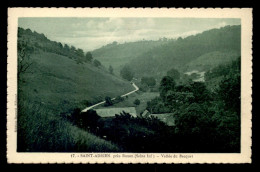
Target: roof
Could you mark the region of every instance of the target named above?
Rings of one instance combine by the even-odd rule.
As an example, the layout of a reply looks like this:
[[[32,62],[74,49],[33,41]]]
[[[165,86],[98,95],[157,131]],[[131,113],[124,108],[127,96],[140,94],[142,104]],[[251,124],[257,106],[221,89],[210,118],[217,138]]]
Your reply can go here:
[[[169,126],[175,126],[175,118],[173,113],[167,113],[163,114],[151,114],[148,116],[152,117],[150,116],[156,117],[161,121],[165,123]]]
[[[128,113],[134,117],[137,117],[137,115],[135,107],[125,107],[123,108],[109,108],[95,109],[95,110],[100,117],[114,117],[116,114],[121,115],[119,114],[123,112],[123,111],[127,113]]]
[[[142,114],[141,116],[144,117],[146,117],[149,113],[148,109],[147,111],[146,109]]]

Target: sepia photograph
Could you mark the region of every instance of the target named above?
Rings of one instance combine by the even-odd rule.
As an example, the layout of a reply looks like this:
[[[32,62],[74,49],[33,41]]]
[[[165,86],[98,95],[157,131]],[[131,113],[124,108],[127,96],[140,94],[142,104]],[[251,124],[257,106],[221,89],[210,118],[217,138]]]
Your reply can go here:
[[[243,83],[241,79],[242,53],[242,23],[240,17],[153,17],[132,16],[126,17],[115,16],[63,17],[22,17],[17,17],[15,44],[17,51],[17,67],[16,74],[17,78],[16,109],[16,153],[84,153],[84,155],[70,155],[83,157],[91,155],[86,153],[140,153],[140,157],[145,153],[170,153],[163,156],[174,156],[174,153],[223,153],[240,154],[242,142],[242,116],[247,114],[242,114],[241,89]],[[121,154],[121,156],[127,158],[129,154]],[[110,154],[101,154],[105,157]],[[136,156],[129,155],[130,159]]]

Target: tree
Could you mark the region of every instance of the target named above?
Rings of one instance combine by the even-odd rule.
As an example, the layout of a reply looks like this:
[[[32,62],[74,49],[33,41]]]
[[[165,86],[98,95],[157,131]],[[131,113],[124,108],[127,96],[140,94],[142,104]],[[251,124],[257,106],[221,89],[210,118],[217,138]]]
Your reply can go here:
[[[141,84],[144,84],[148,86],[152,87],[156,85],[156,81],[154,77],[142,77],[141,80]]]
[[[174,69],[172,69],[167,72],[167,76],[169,76],[173,78],[175,80],[179,80],[180,79],[180,75],[179,71],[173,68]]]
[[[109,69],[110,74],[113,74],[113,68],[110,64]]]
[[[77,49],[76,52],[77,55],[81,57],[84,57],[84,51],[81,49]]]
[[[182,107],[182,105],[187,104],[193,103],[194,99],[193,93],[187,92],[178,92],[170,90],[170,91],[167,92],[166,97],[164,102],[165,106],[170,107],[172,109],[178,109]]]
[[[92,62],[93,58],[92,54],[90,53],[92,52],[87,52],[85,56],[86,62],[90,62],[88,63]]]
[[[165,78],[164,76],[160,83],[160,88],[159,86],[160,94],[161,98],[164,100],[166,99],[166,95],[168,91],[173,90],[174,90],[176,84],[173,78],[169,76],[165,76]]]
[[[93,62],[94,66],[97,67],[101,66],[101,62],[95,59]]]
[[[32,62],[30,60],[30,56],[28,51],[27,42],[26,42],[20,39],[23,39],[21,38],[17,38],[19,39],[18,42],[17,49],[18,47],[18,82],[21,78],[21,75],[27,72],[29,68],[32,64]]]
[[[73,54],[74,53],[76,52],[76,48],[73,46],[71,46],[70,50]]]
[[[241,91],[241,86],[240,82],[241,80],[240,73],[236,73],[238,74],[232,74],[227,76],[220,82],[219,87],[217,91],[218,99],[223,101],[224,103],[224,108],[228,110],[230,110],[237,113],[239,116],[240,114],[240,105],[241,101],[240,97]]]
[[[114,105],[113,104],[113,103],[110,97],[106,96],[108,97],[105,97],[105,104],[103,105],[108,106]]]
[[[138,106],[139,104],[140,106],[140,100],[139,99],[135,99],[135,101],[133,103]]]
[[[70,50],[70,47],[66,44],[64,46],[64,50],[67,54]]]
[[[134,74],[130,67],[126,65],[121,69],[120,74],[122,77],[123,78],[129,81],[131,81],[133,79],[134,75]]]
[[[206,101],[209,101],[211,99],[211,95],[210,91],[207,90],[205,83],[201,82],[195,82],[190,85],[191,91],[193,93],[194,97],[194,101],[198,103],[202,103]]]
[[[117,101],[115,102],[121,102],[125,99],[123,97],[119,96],[117,96],[115,100]]]
[[[83,127],[86,128],[86,126],[90,127],[90,131],[91,129],[93,132],[93,128],[95,132],[95,130],[98,125],[98,121],[100,118],[96,112],[97,111],[95,111],[91,109],[86,112],[82,112],[81,115],[81,116],[83,123]]]

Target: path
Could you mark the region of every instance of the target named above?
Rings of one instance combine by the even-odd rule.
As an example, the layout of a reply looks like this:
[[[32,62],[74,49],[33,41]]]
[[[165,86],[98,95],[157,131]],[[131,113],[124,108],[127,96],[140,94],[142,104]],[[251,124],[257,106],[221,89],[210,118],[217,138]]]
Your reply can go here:
[[[100,105],[105,103],[105,101],[101,101],[103,102],[100,102],[91,106],[88,107],[82,110],[81,112],[85,112],[88,111],[88,110]],[[139,90],[139,88],[134,84],[136,83],[132,83],[132,86],[136,89],[123,95],[120,96],[123,97],[124,97],[129,95]],[[115,98],[110,99],[113,100],[115,100]]]

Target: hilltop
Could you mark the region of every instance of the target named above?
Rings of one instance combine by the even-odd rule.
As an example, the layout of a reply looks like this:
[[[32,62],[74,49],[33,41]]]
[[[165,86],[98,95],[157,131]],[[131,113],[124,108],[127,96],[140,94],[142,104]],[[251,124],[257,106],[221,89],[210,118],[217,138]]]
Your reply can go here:
[[[240,24],[235,26],[227,26],[217,29],[208,30],[198,34],[175,40],[154,41],[136,42],[121,44],[115,44],[103,47],[92,52],[94,53],[99,60],[107,66],[109,65],[114,66],[117,70],[121,70],[124,65],[130,66],[134,72],[136,77],[148,76],[161,77],[165,75],[170,69],[174,68],[183,73],[192,70],[205,71],[215,67],[218,65],[224,64],[233,60],[240,56],[241,48],[241,28]],[[203,63],[203,66],[198,65]]]
[[[222,28],[209,30],[202,33],[184,38],[185,39],[180,38],[174,42],[170,42],[160,47],[157,47],[150,51],[137,57],[131,61],[128,65],[133,67],[133,69],[137,74],[148,75],[159,75],[163,76],[169,70],[173,68],[177,69],[184,72],[189,70],[189,68],[193,62],[198,63],[204,63],[206,57],[207,61],[211,61],[211,63],[206,63],[210,69],[216,65],[210,66],[215,63],[219,64],[228,62],[225,60],[220,60],[216,53],[226,56],[234,56],[235,53],[239,57],[241,49],[241,26],[227,26]],[[199,71],[202,68],[196,68],[195,66],[191,66]],[[228,58],[232,60],[235,58]]]
[[[176,40],[161,39],[160,40],[154,41],[149,41],[145,40],[134,42],[128,42],[121,44],[114,42],[110,44],[108,44],[100,48],[93,51],[92,52],[93,56],[102,62],[102,63],[107,69],[110,65],[114,68],[115,72],[115,73],[119,74],[120,69],[127,63],[146,52],[151,51],[153,48],[167,44],[168,42],[172,42]]]

